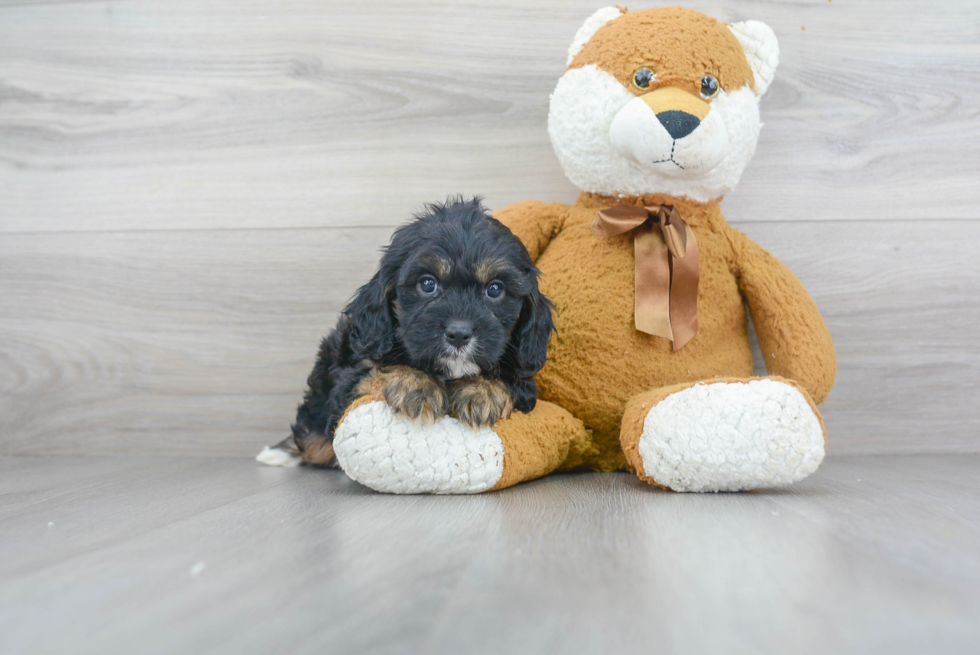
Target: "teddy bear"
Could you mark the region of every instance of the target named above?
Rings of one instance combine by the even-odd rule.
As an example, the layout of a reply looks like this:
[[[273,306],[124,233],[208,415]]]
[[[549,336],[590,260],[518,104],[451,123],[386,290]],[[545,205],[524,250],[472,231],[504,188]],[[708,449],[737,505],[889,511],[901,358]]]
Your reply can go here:
[[[755,20],[728,24],[680,6],[634,11],[608,6],[593,13],[576,33],[550,102],[547,130],[564,173],[581,191],[574,204],[521,201],[494,214],[522,241],[541,273],[540,288],[556,304],[556,332],[549,342],[547,363],[536,377],[540,397],[533,411],[515,414],[491,427],[471,428],[448,416],[426,426],[396,413],[378,397],[362,396],[352,404],[336,429],[334,447],[339,464],[350,477],[378,491],[396,493],[476,493],[501,489],[557,471],[628,471],[656,487],[682,492],[739,491],[786,485],[810,476],[824,459],[826,431],[817,405],[825,400],[836,376],[836,357],[829,332],[808,292],[790,270],[745,235],[726,224],[719,202],[736,184],[753,155],[761,127],[758,102],[772,82],[779,58],[777,39],[769,26]],[[769,375],[755,378],[748,328],[750,314]]]

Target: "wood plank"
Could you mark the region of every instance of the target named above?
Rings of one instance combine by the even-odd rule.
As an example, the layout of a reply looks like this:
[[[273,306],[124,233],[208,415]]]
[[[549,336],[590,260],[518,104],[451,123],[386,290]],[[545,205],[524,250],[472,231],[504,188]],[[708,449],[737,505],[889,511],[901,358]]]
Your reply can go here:
[[[388,227],[359,229],[7,234],[0,244],[0,454],[159,453],[213,455],[249,454],[285,435],[321,337],[355,289],[367,280],[389,235]],[[974,402],[980,391],[980,356],[975,327],[980,321],[980,266],[973,250],[980,239],[980,222],[937,221],[932,232],[943,237],[925,240],[917,222],[855,222],[849,223],[745,223],[742,228],[796,271],[822,309],[836,342],[841,370],[825,409],[831,453],[980,452],[980,411]]]
[[[111,476],[122,470],[139,467],[131,458],[98,457],[86,462],[74,457],[24,457],[0,457],[0,496],[3,502],[0,508],[0,518],[25,507],[56,498],[67,487],[80,487],[94,480]]]
[[[953,527],[966,515],[980,515],[980,478],[975,474],[980,460],[974,456],[914,455],[899,457],[840,457],[819,471],[819,484],[772,495],[775,502],[786,509],[835,531],[841,538],[877,551],[885,558],[936,577],[966,575],[980,578],[980,562],[973,556],[980,533],[980,523]],[[930,555],[937,547],[947,551],[948,557],[938,560]],[[932,526],[924,531],[907,532],[911,523]],[[841,520],[842,515],[869,517],[876,516],[875,520]],[[949,472],[942,482],[935,477],[938,470]]]
[[[54,463],[32,468],[29,478],[35,481],[44,475],[46,484],[37,488],[4,495],[5,504],[0,513],[0,578],[9,580],[75,557],[80,557],[121,541],[136,538],[165,526],[284,483],[289,478],[272,467],[258,467],[242,457],[232,466],[218,465],[219,460],[208,458],[117,458],[52,458]],[[67,459],[74,470],[91,474],[81,478],[77,472],[64,478],[60,471]],[[25,457],[10,461],[5,468],[16,468]]]
[[[36,469],[40,486],[57,487],[73,504],[45,503],[17,519],[41,524],[52,509],[71,515],[73,523],[55,526],[99,547],[79,552],[68,538],[50,531],[10,530],[1,543],[16,547],[0,590],[0,645],[4,652],[141,653],[339,652],[430,653],[560,653],[655,652],[796,653],[974,653],[980,639],[980,556],[968,545],[980,537],[980,509],[975,494],[977,456],[831,458],[815,476],[786,490],[747,494],[684,495],[658,491],[625,473],[554,476],[493,494],[473,497],[396,497],[372,493],[336,471],[276,470],[276,485],[263,485],[254,462],[225,458],[208,466],[189,458],[158,461],[130,458],[147,471],[145,485],[135,490],[125,471],[109,476],[99,488],[57,481],[57,470]],[[40,565],[18,569],[17,563],[36,552],[44,554]]]
[[[562,70],[565,48],[580,23],[597,5],[591,1],[419,2],[415,0],[248,2],[178,1],[161,4],[148,1],[0,6],[0,224],[0,231],[395,225],[411,207],[455,193],[483,193],[494,208],[524,199],[568,200],[575,196],[551,152],[545,129],[548,96]],[[977,218],[974,172],[980,168],[980,126],[973,108],[980,104],[980,32],[972,1],[948,2],[937,12],[933,1],[866,2],[693,0],[687,5],[727,20],[755,18],[771,23],[781,40],[783,64],[762,110],[766,125],[756,159],[726,203],[730,217],[760,220],[813,220]]]
[[[911,652],[928,648],[928,636],[951,640],[944,648],[967,653],[975,638],[966,626],[977,610],[965,610],[944,634],[934,610],[963,596],[939,581],[974,580],[979,569],[946,550],[950,539],[962,544],[974,537],[975,527],[966,525],[978,510],[961,489],[936,490],[946,506],[957,505],[953,521],[925,518],[936,498],[922,498],[908,505],[879,498],[863,507],[852,496],[865,490],[836,472],[851,458],[832,459],[812,479],[778,493],[689,496],[667,494],[647,503],[649,487],[629,476],[594,486],[585,504],[597,519],[585,533],[574,508],[576,493],[550,495],[551,504],[536,503],[529,494],[489,536],[480,561],[468,568],[451,606],[441,615],[425,645],[436,651],[454,652],[474,642],[491,652],[633,652],[654,643],[661,652],[803,653],[852,652],[863,639],[875,641],[868,650]],[[927,539],[940,543],[956,571],[926,570],[892,554],[905,548],[871,538],[874,521],[904,522],[900,537],[918,542],[904,513],[911,510]],[[898,603],[885,610],[880,604],[886,596],[901,600],[911,572],[925,583],[911,613]],[[811,497],[835,497],[808,517],[788,507],[806,507]],[[894,466],[896,458],[877,458],[863,470],[876,472]],[[923,467],[932,485],[937,470]],[[496,616],[494,623],[466,618]],[[581,557],[586,567],[566,566]],[[850,581],[837,590],[837,575]],[[893,478],[889,492],[904,484]],[[963,466],[957,479],[970,475]],[[500,632],[499,625],[515,626]]]
[[[389,238],[387,227],[355,230],[277,230],[33,235],[6,235],[0,244],[0,335],[0,443],[4,453],[59,452],[69,454],[150,450],[173,453],[244,454],[287,433],[321,337],[332,327],[341,308],[377,265],[378,250]]]

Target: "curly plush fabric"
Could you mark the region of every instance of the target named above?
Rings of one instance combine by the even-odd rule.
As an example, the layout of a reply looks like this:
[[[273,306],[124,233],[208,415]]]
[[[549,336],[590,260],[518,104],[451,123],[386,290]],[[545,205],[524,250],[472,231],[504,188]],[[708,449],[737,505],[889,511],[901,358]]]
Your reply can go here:
[[[801,480],[815,471],[823,460],[825,440],[823,425],[807,393],[790,381],[777,378],[756,378],[747,380],[717,380],[661,389],[635,398],[628,404],[624,418],[623,448],[630,463],[641,477],[654,484],[679,491],[733,491],[781,486]]]
[[[724,88],[738,89],[754,82],[753,72],[739,39],[725,24],[703,14],[679,7],[667,7],[627,13],[602,25],[569,64],[569,69],[592,64],[616,77],[626,89],[631,87],[633,71],[646,64],[654,69],[658,84],[682,88],[696,94],[700,92],[699,80],[707,72],[715,73]]]
[[[334,448],[341,467],[356,481],[379,491],[402,494],[432,493],[437,494],[463,494],[487,491],[495,486],[503,473],[504,448],[499,436],[488,428],[473,430],[452,417],[427,426],[420,425],[403,415],[397,414],[383,401],[374,401],[361,404],[351,409],[335,433]]]

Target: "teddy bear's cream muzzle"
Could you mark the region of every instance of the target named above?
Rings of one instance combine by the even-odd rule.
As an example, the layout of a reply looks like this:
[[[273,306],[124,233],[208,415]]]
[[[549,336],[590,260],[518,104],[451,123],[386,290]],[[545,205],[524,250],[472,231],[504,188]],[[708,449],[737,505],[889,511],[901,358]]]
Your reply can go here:
[[[712,109],[710,104],[677,87],[664,87],[630,100],[616,115],[610,127],[610,141],[613,148],[623,156],[644,168],[654,168],[666,176],[683,178],[705,173],[720,164],[727,156],[729,140],[724,121],[712,116]]]

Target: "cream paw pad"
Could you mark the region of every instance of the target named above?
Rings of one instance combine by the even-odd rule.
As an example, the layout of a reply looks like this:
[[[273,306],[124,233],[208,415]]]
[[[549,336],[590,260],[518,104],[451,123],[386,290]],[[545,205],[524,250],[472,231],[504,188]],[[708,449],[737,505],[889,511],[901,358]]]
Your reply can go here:
[[[815,471],[824,458],[824,427],[805,396],[792,385],[772,379],[760,379],[746,382],[703,383],[675,392],[654,406],[646,416],[638,448],[646,475],[659,484],[677,491],[732,491],[782,486],[801,480]]]
[[[444,417],[430,424],[424,424],[397,413],[381,400],[354,406],[337,428],[333,444],[338,461],[345,473],[359,483],[381,492],[404,494],[460,494],[485,492],[495,486],[503,474],[504,450],[500,437],[489,427],[474,429],[451,417]]]

